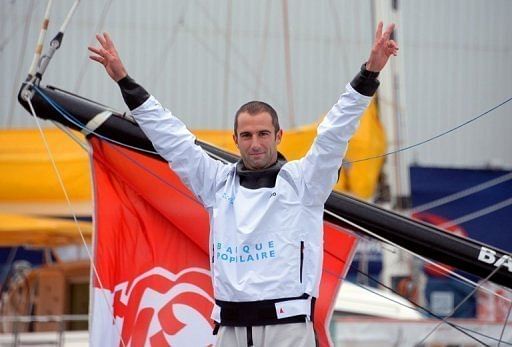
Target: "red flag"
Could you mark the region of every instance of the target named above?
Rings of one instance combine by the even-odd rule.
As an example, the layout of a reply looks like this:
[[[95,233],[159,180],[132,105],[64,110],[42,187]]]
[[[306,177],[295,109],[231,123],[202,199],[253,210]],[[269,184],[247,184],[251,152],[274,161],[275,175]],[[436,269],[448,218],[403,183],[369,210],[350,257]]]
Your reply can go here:
[[[99,278],[93,281],[91,323],[91,344],[117,346],[206,346],[216,344],[210,315],[214,302],[209,269],[209,222],[207,213],[193,195],[181,182],[165,162],[94,138],[90,140],[93,148],[93,175],[95,191],[95,247],[94,262]],[[315,328],[321,347],[330,345],[328,326],[336,293],[351,260],[356,241],[354,236],[336,226],[325,223],[324,263],[320,293],[314,312]]]

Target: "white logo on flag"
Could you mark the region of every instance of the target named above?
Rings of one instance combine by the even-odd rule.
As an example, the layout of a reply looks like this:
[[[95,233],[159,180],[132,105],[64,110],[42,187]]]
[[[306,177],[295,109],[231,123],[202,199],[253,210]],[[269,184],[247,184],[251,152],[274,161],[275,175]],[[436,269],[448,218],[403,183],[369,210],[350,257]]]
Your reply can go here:
[[[207,346],[215,344],[215,338],[212,334],[212,324],[209,318],[214,301],[204,286],[205,283],[211,284],[210,271],[201,268],[193,267],[185,269],[175,274],[161,267],[156,267],[133,279],[132,283],[126,282],[117,285],[114,290],[114,313],[121,335],[126,346],[136,347],[143,346]]]

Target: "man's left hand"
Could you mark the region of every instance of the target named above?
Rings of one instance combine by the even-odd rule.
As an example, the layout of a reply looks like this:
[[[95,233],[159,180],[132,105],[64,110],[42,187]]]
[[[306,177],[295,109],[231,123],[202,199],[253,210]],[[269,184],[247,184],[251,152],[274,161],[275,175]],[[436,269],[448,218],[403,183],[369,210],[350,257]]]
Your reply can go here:
[[[398,44],[394,40],[390,39],[392,33],[394,29],[394,24],[390,24],[386,29],[386,31],[382,34],[383,23],[379,22],[375,36],[375,41],[369,58],[366,64],[366,70],[374,72],[379,72],[383,69],[391,55],[397,56],[398,51]]]

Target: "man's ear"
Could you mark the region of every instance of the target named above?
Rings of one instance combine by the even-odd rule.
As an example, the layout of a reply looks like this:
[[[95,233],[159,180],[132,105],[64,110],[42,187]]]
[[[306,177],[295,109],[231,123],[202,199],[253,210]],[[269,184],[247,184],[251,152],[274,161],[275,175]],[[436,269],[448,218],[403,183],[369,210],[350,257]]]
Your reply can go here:
[[[233,138],[233,140],[236,146],[238,147],[238,141],[237,136],[234,132],[232,136]]]
[[[283,133],[283,131],[281,128],[276,134],[276,144],[279,144],[281,141]]]

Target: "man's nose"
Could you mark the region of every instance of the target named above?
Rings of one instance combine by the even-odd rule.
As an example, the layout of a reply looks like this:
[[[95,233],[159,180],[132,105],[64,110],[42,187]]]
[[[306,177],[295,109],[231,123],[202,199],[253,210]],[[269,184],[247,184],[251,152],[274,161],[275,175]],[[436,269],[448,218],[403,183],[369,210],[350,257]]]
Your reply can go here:
[[[251,140],[251,148],[259,148],[260,146],[260,142],[258,136],[253,136]]]

